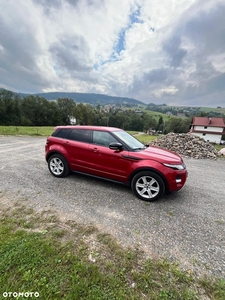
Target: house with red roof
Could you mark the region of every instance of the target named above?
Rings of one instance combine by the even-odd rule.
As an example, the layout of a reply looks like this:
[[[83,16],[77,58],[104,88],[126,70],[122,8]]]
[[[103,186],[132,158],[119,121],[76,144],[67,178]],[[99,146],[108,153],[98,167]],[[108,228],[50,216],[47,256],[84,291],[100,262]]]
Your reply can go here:
[[[222,135],[225,135],[225,123],[223,118],[203,117],[193,117],[190,128],[190,133],[194,135],[198,136],[202,138],[206,141],[212,142],[213,143],[220,144],[222,137]]]

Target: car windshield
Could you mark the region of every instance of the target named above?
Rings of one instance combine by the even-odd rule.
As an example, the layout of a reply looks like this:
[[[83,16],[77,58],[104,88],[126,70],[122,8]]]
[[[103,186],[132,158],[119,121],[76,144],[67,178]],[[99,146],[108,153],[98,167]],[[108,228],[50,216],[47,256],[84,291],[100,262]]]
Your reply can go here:
[[[113,134],[125,143],[127,146],[133,150],[141,150],[146,148],[147,147],[131,135],[125,131],[121,131],[123,130],[119,131],[114,131]]]

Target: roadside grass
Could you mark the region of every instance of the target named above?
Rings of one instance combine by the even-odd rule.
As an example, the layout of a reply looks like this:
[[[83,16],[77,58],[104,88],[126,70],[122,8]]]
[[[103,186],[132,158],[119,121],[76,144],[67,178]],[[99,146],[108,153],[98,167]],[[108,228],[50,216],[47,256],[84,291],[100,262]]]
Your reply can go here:
[[[39,126],[41,127],[27,126],[0,126],[0,135],[20,135],[39,136],[47,136],[51,135],[54,130],[54,127],[47,127]]]
[[[17,203],[14,207],[5,209],[1,208],[0,227],[0,296],[5,292],[39,292],[39,299],[93,299],[115,300],[132,299],[180,299],[184,300],[199,299],[211,299],[220,300],[225,299],[225,280],[213,278],[196,278],[191,271],[184,272],[180,269],[178,264],[171,264],[167,260],[145,259],[143,253],[139,250],[122,248],[110,235],[102,233],[92,226],[83,226],[73,221],[63,223],[50,211],[38,213]]]

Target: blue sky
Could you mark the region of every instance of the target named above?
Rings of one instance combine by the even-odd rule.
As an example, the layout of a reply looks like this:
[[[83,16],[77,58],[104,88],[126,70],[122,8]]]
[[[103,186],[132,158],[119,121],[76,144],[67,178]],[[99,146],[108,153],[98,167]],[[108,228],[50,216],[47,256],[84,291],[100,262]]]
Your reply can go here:
[[[110,62],[114,62],[121,59],[120,58],[121,52],[126,49],[126,32],[136,23],[142,23],[144,22],[139,19],[140,15],[141,6],[139,5],[132,11],[128,17],[128,23],[123,29],[122,27],[120,31],[118,34],[117,39],[115,43],[115,45],[112,50],[114,50],[113,51],[109,59],[106,61],[101,62],[99,65],[95,64],[94,69],[98,71],[99,67]]]
[[[159,1],[149,0],[45,0],[0,0],[0,86],[14,91],[29,93],[59,91],[97,93],[135,98],[146,103],[167,103],[168,105],[225,106],[225,0],[163,0]]]
[[[121,52],[121,51],[125,50],[126,36],[126,32],[136,23],[143,23],[140,18],[141,7],[140,5],[132,12],[131,12],[128,18],[128,23],[126,27],[121,29],[118,36],[118,43],[116,44],[115,51],[118,56]]]

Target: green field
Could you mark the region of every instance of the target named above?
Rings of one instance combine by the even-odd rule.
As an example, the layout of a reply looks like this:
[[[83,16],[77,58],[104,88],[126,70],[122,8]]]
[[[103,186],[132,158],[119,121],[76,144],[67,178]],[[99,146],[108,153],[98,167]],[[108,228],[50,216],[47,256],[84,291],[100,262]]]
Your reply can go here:
[[[166,122],[172,117],[178,118],[178,117],[174,115],[172,116],[170,116],[164,113],[154,111],[146,110],[147,109],[143,110],[144,112],[156,119],[157,122],[158,120],[162,115],[164,122]]]
[[[0,135],[21,135],[40,136],[47,136],[51,135],[54,130],[54,127],[41,127],[17,126],[0,126]]]
[[[47,136],[51,135],[54,130],[54,127],[39,127],[19,126],[0,126],[0,135],[19,135],[38,136]],[[146,134],[139,134],[138,132],[134,131],[128,131],[129,133],[139,140],[144,144],[147,144],[152,141],[156,139],[158,136],[153,136]],[[225,146],[221,145],[214,145],[214,147],[218,150],[219,150]]]
[[[213,108],[205,107],[201,107],[200,110],[201,111],[206,113],[213,112],[221,113],[221,114],[225,115],[225,108]]]
[[[54,127],[41,127],[21,126],[0,126],[0,135],[20,135],[39,136],[47,136],[51,135],[54,130]],[[145,134],[141,134],[143,135],[139,135],[135,138],[137,138],[142,142],[144,143],[154,139],[156,138],[156,136],[152,136]],[[138,134],[138,132],[132,131],[128,131],[131,135],[135,135],[134,136]]]
[[[148,144],[152,141],[156,139],[156,138],[160,136],[154,136],[146,134],[141,134],[143,135],[139,135],[135,136],[135,138],[142,142],[144,144]]]
[[[54,130],[54,127],[43,127],[15,126],[0,126],[0,136],[3,135],[18,135],[37,136],[47,136],[51,135]],[[148,144],[152,141],[159,137],[160,136],[153,136],[146,134],[139,134],[138,132],[132,131],[128,131],[129,133],[139,140],[144,144]],[[218,151],[223,148],[224,148],[224,145],[214,145],[214,146]]]
[[[198,106],[200,107],[194,106],[164,106],[162,107],[166,110],[169,110],[170,108],[178,110],[194,110],[198,108],[199,108],[200,111],[207,112],[217,112],[223,114],[225,114],[225,107],[218,108],[216,107],[202,107]]]

